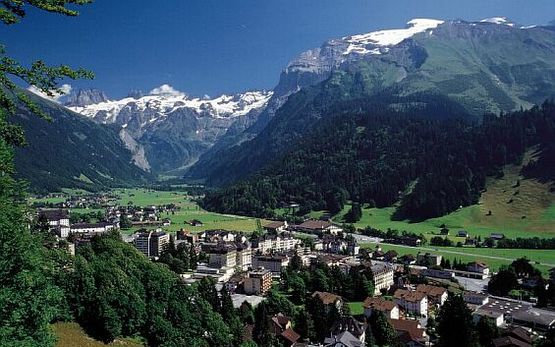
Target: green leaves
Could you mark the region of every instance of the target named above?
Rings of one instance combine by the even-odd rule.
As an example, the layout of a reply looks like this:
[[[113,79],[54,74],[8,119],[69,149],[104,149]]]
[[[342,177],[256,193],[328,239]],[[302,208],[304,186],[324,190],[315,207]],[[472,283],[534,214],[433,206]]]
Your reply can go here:
[[[26,15],[25,5],[32,6],[39,9],[69,16],[77,16],[80,12],[66,7],[69,5],[84,5],[92,2],[92,0],[3,0],[0,4],[0,20],[5,24],[9,25],[17,23]]]

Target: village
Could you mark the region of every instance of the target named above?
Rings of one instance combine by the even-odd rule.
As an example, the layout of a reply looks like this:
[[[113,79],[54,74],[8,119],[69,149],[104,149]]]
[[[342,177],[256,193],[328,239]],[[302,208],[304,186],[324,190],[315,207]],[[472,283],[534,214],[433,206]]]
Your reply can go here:
[[[409,346],[429,346],[434,344],[434,327],[438,311],[446,301],[450,292],[461,294],[475,321],[487,320],[502,330],[502,335],[493,340],[494,347],[531,346],[535,338],[553,327],[555,323],[555,312],[534,306],[534,300],[524,301],[487,294],[487,284],[493,272],[481,262],[461,263],[454,267],[448,266],[442,256],[431,252],[399,256],[395,250],[383,251],[378,243],[373,249],[360,249],[361,235],[348,233],[339,226],[327,220],[309,219],[297,224],[290,224],[286,221],[269,221],[253,233],[222,230],[190,231],[191,227],[202,225],[201,220],[187,220],[186,225],[176,232],[165,231],[164,227],[172,222],[161,213],[173,213],[178,207],[172,204],[156,206],[137,207],[129,206],[107,206],[104,218],[96,223],[70,223],[70,211],[64,208],[38,210],[39,220],[46,221],[58,238],[68,240],[68,251],[73,254],[97,235],[106,234],[124,227],[140,227],[136,233],[120,235],[124,240],[150,259],[167,264],[187,284],[209,280],[219,291],[223,288],[229,292],[235,308],[240,309],[245,305],[255,307],[272,295],[287,288],[296,302],[334,319],[327,322],[314,340],[304,340],[292,325],[293,318],[282,312],[273,315],[271,331],[286,346],[336,346],[355,347],[364,346],[368,321],[378,312],[385,317],[403,343]],[[311,285],[312,292],[302,284],[299,289],[292,277],[301,277],[303,271],[336,273],[343,283],[336,286],[352,288],[343,294],[326,283]],[[418,243],[415,238],[404,238],[402,242]]]

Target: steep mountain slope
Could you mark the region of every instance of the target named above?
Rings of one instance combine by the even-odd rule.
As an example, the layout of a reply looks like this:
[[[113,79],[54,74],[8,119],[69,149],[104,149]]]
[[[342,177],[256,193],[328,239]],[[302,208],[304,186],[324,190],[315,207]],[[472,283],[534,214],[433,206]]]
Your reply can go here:
[[[520,27],[501,17],[480,22],[413,20],[406,29],[388,30],[353,36],[327,42],[320,48],[306,52],[288,66],[275,90],[275,94],[287,96],[271,115],[262,116],[235,141],[232,147],[214,145],[218,150],[209,151],[189,170],[187,177],[195,179],[205,178],[208,184],[222,185],[247,176],[295,147],[296,141],[325,117],[328,109],[337,103],[363,98],[370,98],[378,93],[388,89],[400,96],[437,94],[445,96],[462,106],[471,117],[478,117],[489,112],[506,112],[539,103],[555,95],[555,31],[548,27]],[[409,105],[391,105],[395,107],[412,107]]]
[[[395,218],[419,221],[444,215],[465,206],[477,203],[485,187],[487,177],[500,177],[506,164],[519,164],[527,150],[535,147],[540,152],[555,142],[555,105],[551,102],[524,112],[517,112],[502,116],[488,116],[480,123],[471,123],[460,119],[446,119],[443,115],[457,115],[463,109],[443,96],[423,95],[404,97],[381,93],[373,98],[349,101],[328,110],[331,115],[301,139],[296,147],[249,179],[207,195],[203,202],[205,208],[225,213],[235,213],[272,218],[276,209],[293,201],[300,205],[300,213],[325,209],[335,214],[340,211],[347,200],[370,204],[377,207],[397,206]],[[392,104],[409,104],[414,100],[426,100],[425,106],[401,109],[391,107]],[[542,167],[554,158],[535,158],[536,168]]]
[[[19,176],[30,182],[32,188],[36,190],[51,191],[63,188],[73,188],[96,189],[119,185],[136,184],[146,182],[151,176],[132,163],[132,156],[118,136],[117,128],[99,125],[88,119],[71,111],[60,105],[40,98],[32,93],[28,95],[52,118],[50,123],[31,113],[23,107],[19,108],[16,116],[11,117],[11,121],[24,127],[28,146],[17,149],[16,158],[16,168]]]
[[[216,98],[202,98],[190,97],[164,84],[147,95],[136,91],[129,97],[119,100],[109,100],[100,93],[93,91],[81,92],[67,104],[70,109],[103,124],[113,124],[120,129],[120,138],[125,141],[129,149],[133,151],[136,161],[142,168],[158,173],[179,173],[197,160],[198,156],[207,150],[231,128],[243,130],[255,120],[261,109],[265,107],[273,92],[248,92],[231,96],[223,95]],[[88,102],[91,98],[100,102]]]

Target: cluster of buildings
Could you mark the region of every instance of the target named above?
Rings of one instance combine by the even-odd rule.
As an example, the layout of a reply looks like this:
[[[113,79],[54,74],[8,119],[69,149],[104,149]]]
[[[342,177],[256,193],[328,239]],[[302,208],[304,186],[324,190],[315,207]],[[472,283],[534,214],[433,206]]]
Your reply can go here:
[[[163,213],[174,213],[178,207],[173,204],[169,204],[165,205],[152,205],[144,207],[136,206],[109,206],[106,210],[106,216],[107,220],[115,220],[120,221],[122,217],[130,221],[131,225],[136,226],[168,226],[172,223],[169,218],[162,218]]]
[[[78,236],[78,235],[93,234],[98,234],[105,233],[111,230],[119,228],[119,221],[114,222],[104,221],[96,223],[70,223],[70,218],[69,211],[65,209],[50,209],[46,210],[40,210],[38,215],[45,218],[50,226],[52,231],[60,238],[66,238],[71,234]]]
[[[452,279],[456,276],[486,280],[491,275],[489,267],[485,263],[479,262],[471,262],[458,268],[441,268],[442,260],[442,255],[430,253],[419,253],[415,256],[410,254],[399,256],[395,250],[390,250],[384,253],[378,244],[374,251],[367,252],[368,256],[375,260],[401,264],[410,266],[421,270],[423,275],[427,277],[445,279]]]
[[[372,261],[362,260],[358,257],[359,247],[355,239],[344,236],[340,228],[327,221],[310,220],[297,225],[290,225],[286,222],[276,221],[265,226],[266,233],[260,237],[250,238],[242,233],[219,230],[190,233],[184,230],[178,231],[175,238],[175,245],[184,242],[191,244],[197,252],[204,253],[206,261],[200,264],[193,272],[180,275],[187,284],[208,276],[213,277],[221,286],[225,286],[235,299],[242,296],[238,303],[251,297],[262,299],[272,287],[273,279],[278,278],[283,270],[289,266],[294,255],[298,255],[303,266],[311,266],[321,263],[331,266],[337,266],[343,273],[348,273],[352,267],[369,267],[374,285],[374,296],[363,301],[364,315],[368,319],[377,311],[384,313],[402,342],[409,346],[425,346],[431,344],[425,328],[426,318],[437,312],[447,299],[448,295],[447,289],[439,285],[421,284],[412,284],[407,279],[406,271],[437,283],[459,276],[482,280],[490,277],[490,270],[484,263],[472,262],[456,269],[442,269],[442,255],[430,253],[400,256],[393,250],[385,252],[378,246],[366,254]],[[495,347],[519,346],[524,347],[532,346],[530,336],[524,328],[536,331],[547,331],[555,326],[555,312],[536,308],[531,304],[504,298],[490,297],[484,293],[465,292],[463,296],[476,321],[484,317],[492,320],[495,325],[502,327],[523,327],[509,329],[507,334],[493,341]],[[70,224],[69,213],[66,209],[44,210],[38,212],[46,217],[50,226],[61,238],[72,234],[82,235],[75,243],[84,242],[92,235],[106,232],[119,226],[118,222],[123,215],[137,225],[163,224],[161,213],[174,211],[175,205],[140,207],[113,207],[107,208],[107,222]],[[350,317],[344,317],[334,323],[328,338],[316,345],[300,341],[300,336],[292,328],[290,318],[280,314],[271,318],[272,333],[281,339],[286,346],[305,347],[315,346],[338,347],[357,347],[365,345],[366,322]],[[153,258],[159,257],[170,242],[170,235],[160,229],[149,231],[145,229],[135,234],[132,241],[135,247],[146,256]],[[316,292],[312,296],[317,298],[327,307],[335,306],[339,310],[343,309],[344,299],[334,293]],[[312,238],[309,247],[296,237],[295,233],[309,234]],[[418,240],[408,238],[396,241],[411,245],[418,244]],[[382,293],[390,294],[386,300]],[[190,221],[191,226],[198,221]],[[555,279],[555,269],[551,274]]]
[[[114,195],[110,194],[85,194],[66,196],[65,194],[61,194],[52,193],[45,197],[50,198],[62,198],[66,200],[56,203],[49,203],[48,207],[52,208],[63,209],[94,209],[105,208],[112,204],[116,201],[118,197]],[[42,208],[46,204],[41,204]]]

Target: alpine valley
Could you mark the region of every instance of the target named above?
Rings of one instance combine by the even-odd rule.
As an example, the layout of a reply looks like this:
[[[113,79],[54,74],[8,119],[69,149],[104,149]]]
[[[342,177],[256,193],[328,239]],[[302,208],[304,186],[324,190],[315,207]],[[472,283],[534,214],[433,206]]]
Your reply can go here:
[[[61,99],[67,110],[58,111],[83,121],[84,116],[96,123],[91,129],[107,129],[118,146],[125,146],[130,160],[145,177],[184,177],[186,181],[221,188],[207,195],[203,207],[221,212],[269,217],[287,201],[301,202],[303,212],[324,208],[337,212],[347,200],[386,206],[397,205],[399,218],[421,219],[443,215],[460,207],[477,203],[489,177],[500,177],[506,164],[522,164],[523,155],[534,149],[534,159],[525,165],[528,174],[548,181],[552,178],[546,172],[552,159],[553,105],[544,101],[555,97],[555,27],[543,26],[523,27],[504,18],[491,18],[481,21],[414,19],[403,29],[384,30],[334,39],[301,54],[283,69],[278,85],[271,91],[254,91],[216,97],[192,97],[165,84],[145,94],[135,91],[122,100],[111,100],[100,90],[82,90]],[[32,155],[41,156],[42,149],[37,148]],[[113,177],[112,172],[103,172],[104,176]],[[32,172],[33,168],[25,166],[25,172]],[[441,177],[456,177],[455,182]]]

